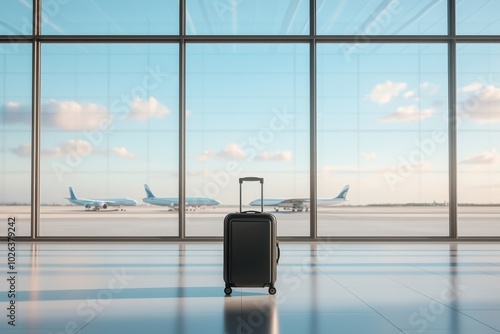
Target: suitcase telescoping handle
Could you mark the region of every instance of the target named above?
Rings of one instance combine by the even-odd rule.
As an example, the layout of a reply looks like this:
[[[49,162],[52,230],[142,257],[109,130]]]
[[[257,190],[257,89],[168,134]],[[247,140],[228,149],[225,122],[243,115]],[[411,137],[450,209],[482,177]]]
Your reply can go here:
[[[242,183],[245,181],[252,181],[250,182],[256,181],[260,182],[261,186],[261,211],[259,212],[264,212],[263,207],[263,184],[264,180],[263,178],[255,177],[242,177],[244,178],[239,178],[240,190],[240,207],[239,211],[242,212]],[[258,211],[245,211],[245,213],[252,213],[250,212],[258,213]]]

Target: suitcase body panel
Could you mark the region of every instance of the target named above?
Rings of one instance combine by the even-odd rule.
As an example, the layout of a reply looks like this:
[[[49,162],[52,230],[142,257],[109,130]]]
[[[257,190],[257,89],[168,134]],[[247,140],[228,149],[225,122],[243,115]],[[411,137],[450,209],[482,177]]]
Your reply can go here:
[[[277,238],[277,221],[274,215],[262,212],[263,208],[261,201],[261,212],[255,211],[251,211],[241,212],[242,203],[241,186],[244,181],[260,181],[261,185],[261,198],[263,198],[263,178],[248,177],[250,178],[240,178],[240,212],[227,214],[224,220],[224,240],[223,244],[224,252],[224,280],[226,284],[225,293],[229,295],[232,291],[231,287],[269,287],[269,294],[275,294],[276,292],[274,285],[277,275],[277,265],[279,258],[279,244]]]
[[[224,279],[227,286],[234,287],[272,287],[276,281],[277,261],[278,261],[276,228],[277,224],[276,219],[272,214],[262,213],[233,213],[227,215],[224,220]]]

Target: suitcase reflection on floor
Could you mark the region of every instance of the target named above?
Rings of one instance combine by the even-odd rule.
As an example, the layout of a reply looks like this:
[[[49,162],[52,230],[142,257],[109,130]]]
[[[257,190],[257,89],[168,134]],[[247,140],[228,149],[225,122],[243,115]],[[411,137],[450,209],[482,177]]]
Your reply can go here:
[[[232,333],[275,334],[279,333],[279,321],[276,303],[277,299],[272,296],[246,296],[242,299],[233,297],[228,297],[224,299],[224,333]]]

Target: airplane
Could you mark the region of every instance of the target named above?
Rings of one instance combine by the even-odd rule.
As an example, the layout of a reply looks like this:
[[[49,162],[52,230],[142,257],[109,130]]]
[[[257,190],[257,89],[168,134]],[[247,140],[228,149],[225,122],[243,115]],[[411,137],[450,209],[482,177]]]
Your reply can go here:
[[[300,212],[304,211],[308,211],[310,206],[310,200],[307,198],[291,198],[285,199],[281,198],[264,198],[263,203],[264,206],[274,206],[275,211],[278,212],[280,207],[286,210],[298,211]],[[317,206],[322,206],[337,205],[343,203],[347,201],[346,197],[349,189],[349,185],[346,185],[342,190],[337,197],[331,198],[317,199]],[[255,206],[261,206],[261,198],[253,200],[248,205]]]
[[[155,196],[152,192],[147,184],[144,184],[145,191],[147,197],[143,199],[144,202],[149,204],[161,206],[168,206],[170,211],[178,209],[179,205],[179,201],[178,197],[166,197],[160,198]],[[217,200],[212,198],[202,197],[186,197],[186,208],[194,209],[199,207],[212,206],[216,206],[222,203]]]
[[[91,210],[93,206],[93,211],[97,211],[101,209],[106,209],[110,206],[116,207],[120,207],[120,210],[123,210],[121,206],[135,206],[138,202],[134,200],[129,198],[120,198],[102,199],[98,199],[78,198],[75,193],[72,187],[69,187],[70,197],[65,199],[68,199],[71,203],[79,205],[84,206],[86,210]]]

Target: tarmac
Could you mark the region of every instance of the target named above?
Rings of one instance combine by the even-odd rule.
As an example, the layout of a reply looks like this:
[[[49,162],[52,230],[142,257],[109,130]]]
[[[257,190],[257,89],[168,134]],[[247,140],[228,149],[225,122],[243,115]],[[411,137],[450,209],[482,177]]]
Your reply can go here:
[[[40,236],[177,236],[179,220],[178,211],[170,211],[165,207],[140,205],[132,207],[127,207],[122,211],[112,208],[96,211],[86,211],[82,206],[42,206],[40,214]],[[448,206],[336,206],[338,207],[318,208],[318,235],[335,237],[348,236],[387,236],[391,237],[406,236],[448,236]],[[459,236],[500,236],[500,207],[475,206],[467,207],[458,207],[458,220]],[[223,218],[229,213],[238,211],[238,206],[219,206],[214,208],[208,207],[186,212],[186,236],[223,236]],[[309,236],[309,228],[310,212],[274,211],[271,207],[269,212],[275,215],[278,222],[278,236]],[[0,231],[0,236],[7,236],[7,217],[16,217],[16,236],[29,235],[30,221],[30,206],[0,206],[0,215],[5,222],[4,227]],[[243,209],[256,209],[248,207]]]

